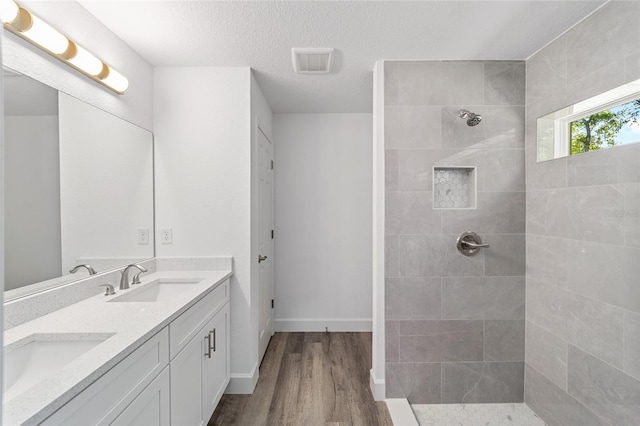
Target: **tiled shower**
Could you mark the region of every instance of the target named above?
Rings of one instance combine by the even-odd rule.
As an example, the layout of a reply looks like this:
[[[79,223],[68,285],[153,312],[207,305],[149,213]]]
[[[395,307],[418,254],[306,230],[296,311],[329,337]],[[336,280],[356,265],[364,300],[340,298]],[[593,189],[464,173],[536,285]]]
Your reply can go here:
[[[525,402],[549,425],[640,425],[640,209],[640,146],[632,145],[536,163],[536,118],[640,77],[640,2],[616,1],[609,3],[524,62],[436,61],[384,62],[385,213],[385,287],[386,397],[406,398],[413,404]],[[467,206],[458,199],[446,199],[455,187],[438,185],[444,171],[467,172]],[[476,231],[490,247],[469,258],[456,251],[456,237],[464,231]],[[470,128],[458,115],[459,109],[467,109],[484,117],[480,124]]]

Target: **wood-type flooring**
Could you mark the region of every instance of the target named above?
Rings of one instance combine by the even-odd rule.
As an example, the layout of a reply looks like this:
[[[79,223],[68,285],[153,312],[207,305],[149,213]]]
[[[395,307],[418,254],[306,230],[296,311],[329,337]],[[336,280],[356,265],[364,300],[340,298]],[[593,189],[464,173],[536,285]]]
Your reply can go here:
[[[384,402],[375,402],[369,388],[369,371],[371,367],[371,333],[276,333],[272,338],[261,365],[258,383],[252,395],[224,395],[207,426],[226,426],[230,425],[249,426],[322,426],[326,425],[345,426],[393,426]]]

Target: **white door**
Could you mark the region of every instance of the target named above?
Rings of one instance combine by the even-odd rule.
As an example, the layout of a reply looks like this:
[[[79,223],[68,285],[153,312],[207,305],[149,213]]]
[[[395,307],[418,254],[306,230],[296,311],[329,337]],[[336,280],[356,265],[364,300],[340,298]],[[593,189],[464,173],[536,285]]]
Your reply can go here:
[[[273,321],[274,315],[272,301],[274,297],[274,273],[273,210],[273,146],[258,125],[258,167],[259,189],[259,243],[258,248],[259,258],[255,260],[259,262],[259,314],[260,321],[259,326],[259,360],[263,357],[274,329]]]

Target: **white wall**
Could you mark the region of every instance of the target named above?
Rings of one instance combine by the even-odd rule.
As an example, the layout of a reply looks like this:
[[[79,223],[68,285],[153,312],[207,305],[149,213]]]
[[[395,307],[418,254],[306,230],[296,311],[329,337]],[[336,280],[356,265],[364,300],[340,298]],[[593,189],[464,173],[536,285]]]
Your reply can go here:
[[[250,97],[251,73],[249,68],[174,67],[160,67],[154,69],[154,128],[156,148],[156,222],[158,231],[162,228],[173,228],[173,245],[157,244],[157,256],[234,256],[234,274],[231,280],[231,361],[232,384],[253,381],[256,354],[257,314],[253,315],[251,267],[251,119]]]
[[[153,229],[153,141],[151,133],[61,92],[59,98],[60,154],[59,170],[61,215],[59,225],[62,238],[62,273],[66,274],[82,259],[131,259],[129,263],[153,257],[153,235],[149,239],[149,244],[144,245],[138,244],[138,228]],[[105,270],[89,261],[100,273]],[[120,267],[124,262],[116,262]]]
[[[5,286],[7,290],[61,276],[60,195],[58,124],[58,115],[37,115],[35,116],[5,116],[5,155],[12,160],[6,163],[5,174],[6,220],[5,259],[6,265]]]
[[[32,77],[48,85],[98,107],[148,130],[152,130],[152,78],[153,68],[125,43],[121,40],[77,2],[63,1],[21,1],[23,5],[66,35],[70,37],[125,75],[129,81],[129,89],[121,96],[114,93],[16,36],[3,29],[3,64],[21,73]]]
[[[331,331],[371,331],[372,304],[372,114],[274,114],[275,171],[275,295],[276,299],[275,328],[281,331],[324,331],[326,326]]]

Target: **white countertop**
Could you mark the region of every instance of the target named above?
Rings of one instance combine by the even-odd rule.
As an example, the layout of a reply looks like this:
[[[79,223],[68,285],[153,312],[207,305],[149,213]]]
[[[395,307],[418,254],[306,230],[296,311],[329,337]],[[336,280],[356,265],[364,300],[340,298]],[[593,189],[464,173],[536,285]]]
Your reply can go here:
[[[3,401],[3,425],[37,424],[49,416],[122,360],[203,297],[226,280],[233,273],[229,270],[223,271],[159,271],[142,277],[142,283],[127,290],[116,290],[117,294],[113,296],[98,295],[4,331],[4,347],[36,334],[90,333],[98,335],[113,334],[113,336],[57,371],[52,371],[48,377],[27,391],[8,401]],[[152,281],[165,278],[202,279],[199,283],[193,284],[167,301],[112,303],[107,301],[137,289]]]

